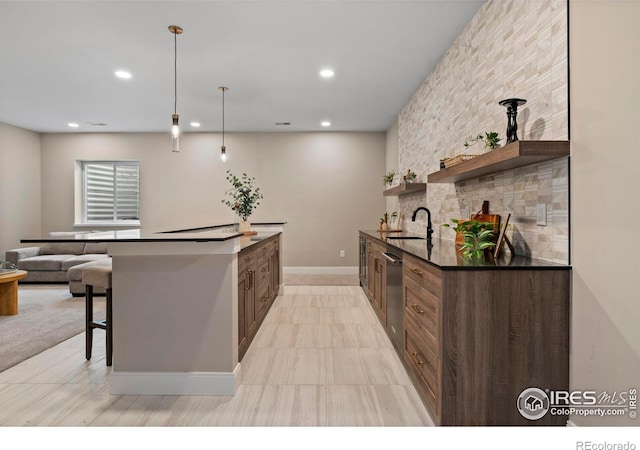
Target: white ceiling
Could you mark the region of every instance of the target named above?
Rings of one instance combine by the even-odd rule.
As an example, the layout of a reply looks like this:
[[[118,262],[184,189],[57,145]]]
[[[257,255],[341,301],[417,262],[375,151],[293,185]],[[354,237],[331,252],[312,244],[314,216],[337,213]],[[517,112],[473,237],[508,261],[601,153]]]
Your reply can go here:
[[[177,38],[178,64],[178,111],[182,130],[190,131],[189,122],[201,121],[200,131],[221,131],[221,85],[230,87],[225,96],[225,131],[311,131],[323,129],[319,122],[329,120],[333,131],[385,131],[394,121],[397,114],[480,7],[483,0],[411,1],[56,1],[21,1],[0,1],[0,121],[39,132],[147,132],[168,131],[174,106],[174,36],[167,27],[174,24],[185,29]],[[337,73],[332,80],[320,79],[319,71],[327,66]],[[129,81],[113,76],[117,69],[126,69],[134,75]],[[68,122],[78,122],[81,127],[71,130]],[[292,122],[288,127],[276,126],[275,122]],[[97,127],[89,122],[106,123]]]

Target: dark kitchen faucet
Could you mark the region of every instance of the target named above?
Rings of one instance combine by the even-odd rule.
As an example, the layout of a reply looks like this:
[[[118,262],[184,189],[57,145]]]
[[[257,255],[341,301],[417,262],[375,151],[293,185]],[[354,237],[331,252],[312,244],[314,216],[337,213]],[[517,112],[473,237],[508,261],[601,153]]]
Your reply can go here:
[[[412,221],[415,222],[416,218],[418,212],[422,210],[426,212],[427,214],[427,229],[426,233],[427,241],[428,244],[431,244],[433,230],[432,225],[431,218],[431,214],[429,209],[425,207],[418,207],[413,213],[412,217]]]

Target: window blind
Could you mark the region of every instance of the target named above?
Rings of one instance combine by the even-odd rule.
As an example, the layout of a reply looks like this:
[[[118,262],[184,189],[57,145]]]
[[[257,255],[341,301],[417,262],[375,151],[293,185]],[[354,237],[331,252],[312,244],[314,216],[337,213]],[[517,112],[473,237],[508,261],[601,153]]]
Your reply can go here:
[[[139,196],[139,167],[137,162],[84,162],[85,182],[85,212],[86,222],[107,222],[125,220],[139,220],[139,211],[140,207]]]

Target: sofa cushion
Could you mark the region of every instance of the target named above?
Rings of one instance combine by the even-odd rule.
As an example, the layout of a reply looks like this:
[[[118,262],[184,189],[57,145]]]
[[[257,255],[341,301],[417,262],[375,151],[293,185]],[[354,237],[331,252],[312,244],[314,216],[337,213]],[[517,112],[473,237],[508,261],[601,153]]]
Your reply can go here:
[[[112,266],[112,257],[108,257],[85,263],[74,266],[68,269],[67,273],[67,277],[70,282],[81,282],[82,278],[82,272],[85,267],[90,266]]]
[[[62,242],[60,243],[46,243],[40,247],[39,255],[80,255],[84,253],[85,242]]]
[[[19,268],[23,270],[32,271],[62,271],[62,262],[77,255],[63,254],[57,255],[46,255],[27,258],[19,261]]]
[[[109,256],[105,254],[85,254],[83,255],[74,256],[63,261],[61,267],[62,271],[66,271],[70,268],[76,265],[98,260],[100,259],[109,258]]]
[[[89,242],[85,244],[84,250],[84,254],[106,254],[107,252],[107,244],[105,243],[95,243]]]

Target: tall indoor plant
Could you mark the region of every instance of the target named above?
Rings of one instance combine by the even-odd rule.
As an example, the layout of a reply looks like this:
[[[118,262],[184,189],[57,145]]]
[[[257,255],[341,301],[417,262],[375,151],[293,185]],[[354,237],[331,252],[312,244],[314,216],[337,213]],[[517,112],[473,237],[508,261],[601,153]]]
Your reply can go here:
[[[245,173],[239,178],[228,170],[226,178],[230,183],[232,187],[224,193],[229,199],[221,201],[231,208],[239,216],[241,220],[239,224],[239,231],[246,232],[250,231],[250,224],[248,220],[255,209],[260,203],[259,201],[263,198],[259,188],[254,188],[255,181],[255,177],[250,177]]]

